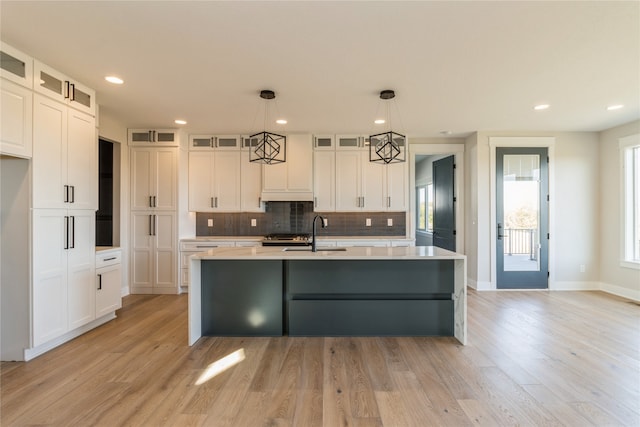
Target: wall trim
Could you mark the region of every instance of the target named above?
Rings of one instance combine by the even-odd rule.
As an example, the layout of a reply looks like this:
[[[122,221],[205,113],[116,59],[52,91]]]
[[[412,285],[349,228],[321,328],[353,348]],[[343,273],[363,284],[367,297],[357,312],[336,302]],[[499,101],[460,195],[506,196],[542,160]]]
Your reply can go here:
[[[600,283],[599,289],[604,292],[614,295],[630,299],[636,301],[640,302],[640,289],[631,289],[617,285],[606,283]]]
[[[549,283],[549,290],[554,291],[595,291],[601,289],[599,282],[593,282],[565,281],[557,281]]]
[[[491,282],[481,281],[479,282],[473,279],[469,278],[467,278],[467,283],[468,287],[470,287],[478,291],[484,291],[497,290],[491,286]]]

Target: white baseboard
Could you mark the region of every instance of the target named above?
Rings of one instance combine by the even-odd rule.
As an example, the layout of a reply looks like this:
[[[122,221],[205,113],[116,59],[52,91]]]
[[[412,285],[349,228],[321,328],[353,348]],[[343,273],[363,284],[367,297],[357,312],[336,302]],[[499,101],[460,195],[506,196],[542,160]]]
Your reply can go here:
[[[121,288],[121,297],[124,297],[130,295],[130,289],[128,286],[126,287]]]
[[[549,283],[549,290],[554,291],[587,291],[600,290],[600,282],[589,282],[567,281],[556,281]]]
[[[111,320],[116,318],[115,312],[112,312],[101,317],[87,324],[68,332],[63,335],[37,347],[26,349],[24,351],[24,361],[28,361],[53,349],[54,348],[59,346]]]
[[[622,297],[630,299],[636,301],[640,301],[640,289],[631,289],[624,287],[616,285],[605,283],[600,283],[599,289],[605,292]]]
[[[496,290],[491,286],[491,282],[478,281],[468,278],[467,279],[467,286],[479,291]]]

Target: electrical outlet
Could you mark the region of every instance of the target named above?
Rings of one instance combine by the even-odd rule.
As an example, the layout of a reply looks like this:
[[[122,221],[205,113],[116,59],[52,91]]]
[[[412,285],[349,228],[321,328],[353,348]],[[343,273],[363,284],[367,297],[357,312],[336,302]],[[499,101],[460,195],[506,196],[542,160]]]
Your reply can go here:
[[[251,227],[256,227],[257,225],[257,220],[254,218],[252,218],[251,221]]]
[[[388,218],[387,221],[387,226],[391,226],[389,227],[393,226],[393,220],[392,218]]]
[[[328,225],[328,220],[327,218],[323,218],[324,226],[327,227]]]
[[[366,218],[365,225],[368,227],[372,226],[371,225],[371,220],[370,218]]]
[[[209,227],[213,227],[213,219],[208,219],[207,222],[207,226]]]

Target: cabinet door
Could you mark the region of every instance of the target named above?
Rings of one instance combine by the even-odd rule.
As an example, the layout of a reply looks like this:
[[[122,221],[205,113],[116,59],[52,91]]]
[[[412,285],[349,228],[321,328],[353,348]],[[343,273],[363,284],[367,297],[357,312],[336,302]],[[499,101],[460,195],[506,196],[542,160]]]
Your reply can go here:
[[[147,129],[128,129],[128,143],[133,146],[137,145],[174,146],[178,146],[179,144],[176,131],[172,129],[151,130]]]
[[[153,234],[153,216],[151,212],[132,212],[131,221],[131,287],[133,293],[151,293],[153,288],[153,265],[155,241]]]
[[[336,135],[336,149],[341,150],[358,150],[362,148],[363,141],[361,135]]]
[[[136,147],[131,149],[131,198],[132,210],[159,209],[175,209],[177,196],[177,154],[175,148],[142,148]]]
[[[32,330],[33,346],[38,346],[63,334],[67,331],[67,249],[68,245],[67,232],[66,210],[56,209],[33,209],[33,253],[32,316]]]
[[[148,148],[132,148],[130,157],[131,177],[131,209],[134,210],[148,209],[153,207],[152,190],[152,184],[153,180],[152,173],[152,158],[154,155],[153,150]]]
[[[68,109],[65,105],[35,93],[34,98],[34,107],[33,158],[32,162],[33,170],[33,208],[66,208],[68,198],[67,167],[67,123]]]
[[[336,211],[357,211],[361,210],[360,184],[361,178],[361,153],[357,151],[345,151],[343,152],[336,152]]]
[[[67,183],[71,186],[69,199],[71,206],[75,209],[90,209],[97,210],[97,195],[98,191],[97,180],[97,143],[95,124],[95,118],[87,114],[70,109],[68,113],[67,152]]]
[[[241,211],[246,212],[260,212],[264,211],[263,205],[261,202],[262,176],[262,165],[258,163],[249,161],[250,151],[241,151],[240,169],[241,171],[240,181],[241,203]]]
[[[31,90],[0,78],[0,153],[27,158],[32,158],[32,153],[33,95]]]
[[[65,84],[69,84],[68,91],[69,106],[95,117],[95,91],[75,81],[70,81]]]
[[[241,137],[238,135],[216,135],[215,138],[215,146],[217,150],[239,150],[241,147]]]
[[[335,178],[336,174],[335,167],[335,153],[332,151],[315,151],[314,154],[314,210],[324,212],[331,211],[335,211]]]
[[[214,154],[211,152],[189,152],[189,166],[188,164],[189,177],[188,187],[189,193],[189,210],[193,212],[212,212],[215,205],[214,192],[212,187],[213,175],[213,158]]]
[[[214,211],[236,212],[240,210],[240,151],[219,151],[214,154],[213,183],[215,207]]]
[[[65,104],[67,103],[68,95],[68,88],[66,76],[58,71],[38,61],[34,61],[34,90],[46,96],[54,99]]]
[[[171,210],[177,208],[177,152],[175,148],[160,148],[154,150],[152,173],[153,180],[152,191],[155,197],[154,202],[154,208]]]
[[[14,48],[4,43],[0,42],[0,77],[4,78],[25,87],[31,89],[33,86],[33,59],[29,56]]]
[[[154,260],[154,273],[153,275],[154,281],[153,285],[155,294],[158,290],[162,293],[177,293],[177,251],[176,244],[177,240],[176,221],[176,215],[172,212],[158,212],[154,214],[153,222],[155,222],[154,229],[154,248],[153,252]]]
[[[386,165],[370,162],[368,157],[368,153],[362,153],[362,167],[361,194],[363,198],[362,208],[366,211],[383,211],[387,209],[386,190]]]
[[[110,313],[122,307],[121,288],[121,266],[119,264],[103,268],[96,270],[96,304],[95,309],[97,318]]]
[[[68,329],[72,330],[95,319],[95,212],[91,210],[69,210],[69,248],[67,252],[68,258]]]
[[[408,178],[407,165],[406,161],[401,163],[393,163],[386,166],[387,184],[387,192],[386,196],[387,202],[387,210],[392,211],[407,211],[408,187]]]
[[[286,164],[288,169],[287,174],[287,189],[290,191],[296,191],[313,192],[313,148],[311,135],[292,135],[287,137],[287,159]]]

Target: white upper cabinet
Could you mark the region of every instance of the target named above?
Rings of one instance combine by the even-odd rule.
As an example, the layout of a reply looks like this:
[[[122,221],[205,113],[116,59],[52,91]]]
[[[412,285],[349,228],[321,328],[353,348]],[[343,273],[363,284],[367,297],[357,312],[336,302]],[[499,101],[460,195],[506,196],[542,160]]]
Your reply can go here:
[[[384,164],[370,162],[368,151],[353,151],[336,152],[336,211],[405,211],[407,207],[407,168],[406,163]]]
[[[313,167],[314,177],[314,211],[327,212],[335,211],[335,180],[336,174],[335,151],[314,151],[314,163]]]
[[[130,159],[131,187],[131,210],[174,210],[177,206],[177,148],[169,147],[158,148],[144,147],[132,147]]]
[[[337,135],[335,139],[336,139],[336,150],[361,150],[369,147],[369,137],[360,135]]]
[[[189,140],[189,149],[193,151],[214,149],[219,150],[237,150],[241,149],[242,139],[239,135],[190,135]]]
[[[240,195],[241,211],[246,212],[264,212],[264,205],[261,200],[262,180],[262,164],[248,161],[250,154],[248,150],[242,150],[240,158]]]
[[[67,108],[65,105],[37,94],[34,97],[33,171],[33,208],[54,208],[97,209],[97,141],[95,125],[95,118],[87,114]]]
[[[231,212],[240,210],[240,151],[221,151],[217,152],[189,152],[189,210],[199,212]]]
[[[2,78],[0,81],[0,154],[11,155],[26,158],[31,158],[33,147],[32,141],[33,123],[33,95],[30,89]]]
[[[335,135],[314,135],[313,140],[314,150],[335,150]]]
[[[266,201],[299,201],[306,200],[311,201],[313,197],[313,148],[311,135],[305,134],[287,135],[286,148],[286,162],[282,163],[266,165],[263,166],[263,183],[262,199]]]
[[[62,73],[36,60],[34,62],[34,90],[44,95],[52,98],[95,117],[95,91],[70,78]]]
[[[33,58],[2,42],[0,42],[0,77],[8,80],[30,89],[33,89]]]
[[[177,130],[173,129],[128,129],[128,144],[131,146],[141,145],[146,146],[178,146],[179,143]]]

